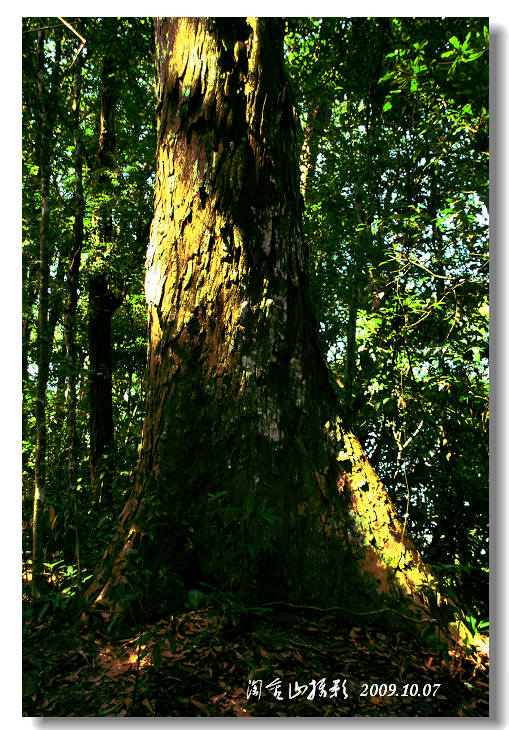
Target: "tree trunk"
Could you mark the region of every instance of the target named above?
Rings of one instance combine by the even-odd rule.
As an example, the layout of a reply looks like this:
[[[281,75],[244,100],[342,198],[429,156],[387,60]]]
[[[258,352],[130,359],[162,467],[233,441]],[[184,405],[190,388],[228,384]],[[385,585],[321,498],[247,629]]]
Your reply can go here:
[[[456,518],[464,509],[464,495],[457,479],[458,471],[456,467],[458,453],[461,453],[462,447],[458,444],[446,413],[442,412],[438,439],[436,459],[441,466],[441,472],[444,476],[442,504],[436,517],[437,524],[435,536],[430,545],[431,554],[436,556],[437,562],[458,561],[459,565],[468,562],[467,535],[458,530],[451,531],[450,527],[456,523]],[[430,194],[429,198],[430,218],[432,222],[432,242],[434,250],[434,269],[437,275],[434,282],[437,303],[445,301],[446,293],[445,245],[437,217],[440,198],[439,182],[435,167],[433,164],[430,171]],[[436,338],[438,346],[437,371],[441,373],[448,373],[450,369],[444,349],[448,336],[448,328],[444,319],[439,316],[436,323],[437,329]],[[436,539],[436,535],[450,534],[450,538],[447,542],[447,553],[445,554],[444,540]]]
[[[116,76],[118,72],[114,52],[110,51],[104,60],[102,74],[99,141],[96,158],[97,194],[102,199],[95,217],[95,242],[97,259],[95,269],[89,279],[89,354],[90,360],[89,383],[90,417],[90,466],[91,488],[97,504],[107,507],[112,505],[112,484],[114,477],[114,428],[112,394],[111,331],[111,318],[122,300],[114,290],[106,256],[108,250],[113,244],[113,228],[111,216],[111,202],[113,195],[111,177],[114,166],[116,90]],[[114,49],[114,39],[110,43]],[[113,23],[113,18],[106,25]]]
[[[31,339],[33,323],[32,318],[33,307],[37,296],[38,285],[37,276],[37,262],[23,260],[22,265],[23,272],[22,279],[24,283],[22,298],[22,420],[22,442],[31,442],[31,437],[29,425],[29,392],[30,384],[29,367]],[[22,457],[22,464],[23,478],[29,480],[32,486],[32,479],[27,476],[32,471],[28,465],[29,451],[23,446]]]
[[[111,491],[114,474],[114,429],[112,395],[111,328],[112,317],[120,302],[110,289],[110,281],[107,274],[101,273],[96,276],[91,276],[89,280],[89,356],[90,360],[89,381],[90,421],[90,463],[91,487],[97,504],[107,507],[111,505],[112,499]]]
[[[318,156],[320,138],[323,134],[331,117],[332,109],[332,102],[324,92],[318,98],[313,99],[309,106],[304,134],[304,138],[301,153],[300,176],[300,190],[306,205],[309,205],[310,201]]]
[[[36,265],[34,262],[24,260],[22,263],[23,272],[22,279],[25,285],[22,298],[22,374],[23,392],[24,396],[29,379],[29,373],[28,369],[30,344],[31,340],[32,316],[33,305],[37,295]],[[24,424],[28,413],[23,413]]]
[[[358,440],[343,428],[325,360],[320,351],[308,293],[307,255],[302,236],[298,162],[292,106],[283,64],[283,37],[278,19],[241,19],[176,18],[155,20],[158,109],[158,164],[146,281],[150,331],[147,408],[134,487],[122,514],[120,528],[89,590],[89,597],[121,610],[123,593],[138,593],[143,606],[157,611],[171,605],[174,572],[191,588],[200,579],[253,600],[274,598],[312,601],[353,610],[378,609],[384,601],[413,616],[427,614],[425,590],[433,591],[435,583],[397,517],[393,504],[367,461]]]
[[[52,337],[50,337],[49,306],[50,230],[50,180],[51,124],[46,83],[46,69],[44,49],[44,33],[38,30],[37,49],[38,58],[37,77],[37,84],[40,113],[40,144],[39,151],[41,207],[39,246],[38,286],[39,300],[38,325],[38,366],[35,409],[36,429],[36,447],[34,477],[34,498],[32,527],[33,535],[32,560],[32,589],[34,601],[41,595],[43,584],[43,531],[45,502],[47,427],[46,420],[46,392],[49,370]],[[54,69],[58,69],[60,47],[58,43],[57,50],[57,58]],[[59,83],[55,82],[55,90]]]
[[[77,528],[77,509],[76,498],[79,440],[76,421],[78,365],[76,347],[76,317],[78,301],[79,280],[84,231],[83,227],[84,211],[83,178],[82,173],[83,163],[80,130],[81,78],[83,58],[79,53],[75,61],[73,85],[73,101],[72,105],[73,115],[74,166],[75,174],[75,204],[73,234],[70,244],[67,277],[67,296],[64,312],[64,338],[67,366],[66,409],[68,495],[71,501],[70,510],[72,517],[66,516],[67,530],[74,534],[73,551],[79,568],[79,546]],[[71,541],[66,540],[66,545]]]
[[[348,311],[348,318],[346,328],[346,342],[343,379],[343,405],[349,425],[355,417],[353,412],[354,396],[354,387],[356,383],[357,359],[357,322],[361,285],[360,283],[361,277],[356,267],[352,284],[352,289]]]

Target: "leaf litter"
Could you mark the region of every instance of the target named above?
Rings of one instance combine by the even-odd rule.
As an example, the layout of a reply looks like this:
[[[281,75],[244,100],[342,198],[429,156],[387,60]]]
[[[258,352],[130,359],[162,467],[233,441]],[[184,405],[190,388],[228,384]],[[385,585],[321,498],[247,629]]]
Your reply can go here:
[[[226,616],[214,609],[206,608],[187,612],[157,622],[120,641],[112,638],[100,626],[94,629],[83,624],[63,625],[53,617],[35,627],[25,627],[23,667],[23,715],[48,717],[197,716],[351,717],[356,716],[383,717],[397,716],[488,717],[489,661],[486,653],[470,657],[464,653],[431,646],[406,629],[381,632],[379,624],[358,626],[327,616],[316,618],[276,611],[261,615]],[[346,680],[348,697],[331,693],[334,680]],[[433,696],[424,696],[430,687],[438,686]],[[418,696],[409,695],[417,686]],[[398,689],[391,695],[390,684]]]

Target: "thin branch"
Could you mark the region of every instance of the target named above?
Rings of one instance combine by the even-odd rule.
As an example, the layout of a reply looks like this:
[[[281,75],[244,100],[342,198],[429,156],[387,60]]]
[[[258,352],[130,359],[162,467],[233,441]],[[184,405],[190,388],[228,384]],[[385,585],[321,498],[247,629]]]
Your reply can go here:
[[[421,419],[421,420],[415,431],[413,433],[405,442],[402,446],[402,450],[403,449],[407,448],[409,444],[413,441],[419,432],[423,425],[423,419]],[[405,477],[406,479],[406,474]]]
[[[326,80],[309,90],[295,95],[295,100],[297,101],[302,99],[308,96],[310,96],[320,91],[326,87],[330,84],[330,80]]]
[[[409,513],[410,501],[410,491],[407,478],[406,467],[405,463],[403,463],[403,472],[406,486],[407,490],[407,500],[406,509],[403,528],[401,538],[401,552],[400,557],[398,561],[398,566],[405,551],[404,543],[404,539],[406,530]],[[422,426],[422,420],[421,423]]]
[[[71,64],[71,67],[75,61],[82,49],[86,43],[86,39],[67,21],[63,17],[57,16],[60,21],[68,28],[80,39],[81,43]]]
[[[456,293],[454,289],[453,292],[455,300],[455,312],[453,321],[449,330],[445,338],[446,343],[451,333],[455,326],[458,318],[459,311]]]
[[[356,611],[342,606],[328,607],[322,607],[318,606],[292,603],[284,601],[273,601],[259,605],[246,607],[251,611],[255,611],[263,608],[277,605],[281,605],[298,609],[307,609],[325,613],[344,611],[357,616],[366,616],[389,612],[396,614],[407,620],[417,623],[437,623],[435,619],[431,618],[425,618],[419,619],[405,615],[397,610],[390,607],[386,607],[369,611]]]
[[[416,260],[408,256],[404,256],[404,254],[400,254],[400,258],[407,261],[409,265],[410,264],[418,267],[422,269],[434,277],[446,280],[454,280],[460,278],[455,276],[446,276],[438,274],[434,272]],[[395,257],[396,262],[399,259]]]
[[[48,26],[43,26],[35,28],[32,28],[22,31],[22,33],[36,32],[45,29],[53,29],[58,28],[61,26],[59,25],[46,25]]]
[[[422,317],[412,324],[408,325],[408,330],[418,325],[422,321],[432,314],[432,313],[437,306],[439,304],[446,299],[446,298],[450,293],[454,293],[456,289],[465,284],[467,280],[461,280],[451,288],[444,293],[442,297],[428,309]]]

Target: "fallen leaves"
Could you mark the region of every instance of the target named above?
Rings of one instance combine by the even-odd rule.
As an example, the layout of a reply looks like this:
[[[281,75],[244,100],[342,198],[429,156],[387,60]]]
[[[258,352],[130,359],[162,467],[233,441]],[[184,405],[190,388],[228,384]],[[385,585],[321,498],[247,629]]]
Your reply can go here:
[[[362,627],[333,622],[326,615],[315,621],[298,615],[293,623],[273,612],[267,618],[256,616],[242,626],[208,609],[183,614],[147,627],[136,635],[119,642],[90,631],[82,634],[43,624],[30,632],[25,648],[24,715],[47,716],[93,716],[112,717],[135,716],[213,716],[348,717],[488,716],[488,662],[486,657],[471,659],[457,653],[447,656],[424,646],[418,636],[402,630],[387,634],[367,625]],[[310,685],[324,676],[330,684],[337,678],[348,679],[348,698],[321,696],[318,691],[309,700],[305,692],[288,700],[288,684]],[[394,683],[401,689],[406,684],[439,683],[441,688],[435,697],[370,694],[361,697],[362,687]],[[248,680],[257,681],[265,688],[278,677],[281,681],[281,698],[277,698],[264,688],[260,695],[247,697]]]

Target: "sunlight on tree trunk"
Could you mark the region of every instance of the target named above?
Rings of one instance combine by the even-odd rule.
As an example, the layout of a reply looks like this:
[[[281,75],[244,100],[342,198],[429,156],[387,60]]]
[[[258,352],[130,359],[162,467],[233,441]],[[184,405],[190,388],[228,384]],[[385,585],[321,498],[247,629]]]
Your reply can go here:
[[[435,581],[399,522],[393,505],[355,437],[344,429],[325,360],[321,354],[308,291],[307,253],[302,234],[302,204],[292,102],[283,64],[282,30],[278,19],[227,19],[176,18],[155,20],[158,109],[158,164],[146,278],[150,331],[146,414],[134,487],[122,514],[121,525],[87,595],[122,611],[122,595],[135,592],[148,612],[168,608],[182,578],[192,588],[200,579],[253,600],[305,600],[367,613],[389,607],[417,622],[430,619],[429,601],[441,602]]]

